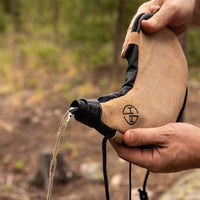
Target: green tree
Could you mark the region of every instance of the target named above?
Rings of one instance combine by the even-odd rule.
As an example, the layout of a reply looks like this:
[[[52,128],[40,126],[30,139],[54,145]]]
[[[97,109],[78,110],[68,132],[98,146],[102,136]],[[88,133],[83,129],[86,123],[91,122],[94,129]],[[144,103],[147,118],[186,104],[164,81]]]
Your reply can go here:
[[[5,6],[5,2],[3,1],[1,2],[0,3],[0,32],[4,32],[6,30],[7,18],[5,10],[6,10]]]
[[[68,31],[68,40],[72,43],[69,45],[74,46],[74,42],[76,45],[76,58],[82,61],[86,61],[89,67],[103,67],[108,65],[114,63],[113,67],[114,69],[114,65],[118,65],[118,61],[120,56],[120,52],[122,43],[122,39],[125,35],[126,30],[130,21],[136,10],[138,6],[141,1],[121,0],[107,0],[95,1],[85,0],[83,1],[79,0],[74,1],[70,1],[66,2],[64,7],[65,11],[66,23]]]

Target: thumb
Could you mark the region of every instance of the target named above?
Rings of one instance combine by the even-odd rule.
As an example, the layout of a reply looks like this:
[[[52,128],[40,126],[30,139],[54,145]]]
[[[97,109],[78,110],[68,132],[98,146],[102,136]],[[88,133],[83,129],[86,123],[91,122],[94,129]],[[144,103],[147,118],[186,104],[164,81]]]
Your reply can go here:
[[[141,128],[128,130],[124,135],[124,141],[126,145],[136,147],[136,146],[149,145],[155,145],[161,142],[160,140],[159,142],[159,135],[161,134],[161,130],[159,126],[158,128]]]
[[[151,34],[152,33],[158,32],[160,30],[166,26],[170,24],[172,17],[169,13],[172,13],[167,10],[170,10],[163,5],[159,11],[154,14],[151,18],[147,20],[143,20],[142,23],[142,27],[144,31]]]

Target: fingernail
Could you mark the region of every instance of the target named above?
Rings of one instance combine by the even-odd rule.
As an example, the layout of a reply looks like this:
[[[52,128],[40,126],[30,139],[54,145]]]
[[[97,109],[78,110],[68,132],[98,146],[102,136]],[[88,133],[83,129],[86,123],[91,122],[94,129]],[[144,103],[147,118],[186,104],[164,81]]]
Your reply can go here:
[[[124,49],[125,51],[124,47],[121,52],[121,56],[123,57],[124,53]]]

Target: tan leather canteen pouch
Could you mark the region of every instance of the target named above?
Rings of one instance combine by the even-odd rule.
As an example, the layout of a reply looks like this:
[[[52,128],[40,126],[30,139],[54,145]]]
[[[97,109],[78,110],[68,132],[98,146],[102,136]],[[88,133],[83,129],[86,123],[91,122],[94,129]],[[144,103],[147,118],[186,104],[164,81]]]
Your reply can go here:
[[[94,128],[104,135],[111,134],[116,142],[122,142],[123,139],[122,134],[129,129],[138,128],[157,127],[172,122],[178,121],[183,111],[186,98],[186,93],[188,72],[186,59],[177,38],[173,32],[166,27],[162,30],[154,34],[147,34],[142,31],[141,26],[141,21],[150,17],[148,14],[141,14],[135,21],[129,41],[129,45],[126,54],[126,58],[128,61],[128,65],[125,82],[119,92],[109,94],[109,95],[102,96],[97,99],[82,99],[78,101],[74,101],[71,105],[73,107],[78,107],[78,109],[75,113],[75,118],[79,121]]]

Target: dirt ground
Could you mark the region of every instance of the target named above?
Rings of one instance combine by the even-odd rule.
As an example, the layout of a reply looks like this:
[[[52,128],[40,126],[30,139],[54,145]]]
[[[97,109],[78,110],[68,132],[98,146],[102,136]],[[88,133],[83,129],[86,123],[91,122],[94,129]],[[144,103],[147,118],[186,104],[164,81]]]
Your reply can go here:
[[[31,96],[31,91],[25,91],[21,99],[24,103],[23,106],[17,101],[17,97],[11,94],[7,95],[1,94],[0,97],[0,178],[0,200],[41,200],[46,198],[46,192],[41,188],[29,185],[28,181],[30,176],[37,169],[39,154],[48,147],[53,147],[56,139],[56,131],[58,127],[60,119],[66,110],[68,105],[65,105],[65,99],[56,94],[47,94],[42,101],[37,101],[37,97]],[[74,172],[80,173],[80,164],[87,162],[101,162],[101,146],[102,136],[92,129],[78,123],[72,118],[62,139],[61,150],[64,156],[66,162]],[[99,200],[105,199],[104,192],[104,184],[91,182],[84,178],[71,180],[66,184],[57,186],[54,190],[52,199],[57,200],[84,200],[88,199]],[[117,174],[122,174],[122,184],[118,187],[110,187],[110,193],[111,199],[123,200],[128,198],[128,164],[120,160],[108,143],[108,175],[110,179]],[[190,79],[189,84],[189,93],[185,117],[185,121],[195,125],[200,126],[200,119],[199,115],[200,109],[200,81],[196,79]],[[150,174],[148,182],[148,189],[152,194],[150,199],[157,200],[161,194],[167,190],[169,186],[177,180],[182,174],[188,172],[179,172],[181,173],[163,174]],[[145,170],[134,165],[132,171],[133,188],[137,188],[142,186],[143,181],[145,174]]]

